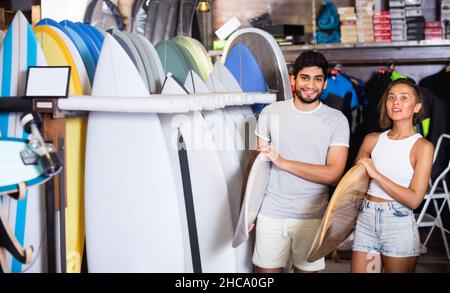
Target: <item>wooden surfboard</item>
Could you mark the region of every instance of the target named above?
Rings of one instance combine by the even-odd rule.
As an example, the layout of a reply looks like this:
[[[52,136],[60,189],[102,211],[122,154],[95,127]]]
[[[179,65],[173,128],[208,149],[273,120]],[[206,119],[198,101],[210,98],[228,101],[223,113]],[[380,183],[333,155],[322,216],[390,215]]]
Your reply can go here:
[[[312,262],[325,256],[337,248],[351,234],[355,227],[356,221],[360,207],[366,195],[369,182],[369,177],[363,164],[357,164],[348,171],[341,180],[336,189],[332,197],[325,213],[321,224],[307,258],[308,261]]]

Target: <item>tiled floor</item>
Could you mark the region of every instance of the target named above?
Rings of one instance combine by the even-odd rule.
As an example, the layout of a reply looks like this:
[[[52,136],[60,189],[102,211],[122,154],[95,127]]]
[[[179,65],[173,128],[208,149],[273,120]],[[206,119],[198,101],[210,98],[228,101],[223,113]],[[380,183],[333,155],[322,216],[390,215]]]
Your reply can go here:
[[[450,273],[450,261],[447,257],[440,232],[441,231],[435,230],[427,247],[427,253],[423,254],[419,257],[416,269],[416,273]],[[338,253],[340,260],[339,262],[335,262],[332,258],[326,258],[326,269],[321,272],[330,273],[343,273],[350,272],[351,256],[351,251],[339,251]],[[422,240],[424,239],[426,230],[420,231]],[[450,244],[450,236],[447,234],[447,240]]]

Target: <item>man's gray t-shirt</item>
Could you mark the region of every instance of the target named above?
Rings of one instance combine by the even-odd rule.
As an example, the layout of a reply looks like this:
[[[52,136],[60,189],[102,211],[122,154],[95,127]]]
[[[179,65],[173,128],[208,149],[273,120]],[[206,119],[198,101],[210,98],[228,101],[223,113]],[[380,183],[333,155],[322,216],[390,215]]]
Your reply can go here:
[[[342,146],[349,147],[349,126],[346,117],[339,111],[331,108],[321,103],[317,108],[308,112],[299,111],[295,106],[292,99],[284,101],[277,102],[265,107],[259,117],[255,134],[262,139],[269,142],[274,149],[285,159],[300,162],[325,166],[328,148],[332,146]],[[328,186],[308,181],[283,170],[272,164],[269,177],[269,182],[260,212],[263,215],[275,218],[313,219],[322,217],[328,203]]]

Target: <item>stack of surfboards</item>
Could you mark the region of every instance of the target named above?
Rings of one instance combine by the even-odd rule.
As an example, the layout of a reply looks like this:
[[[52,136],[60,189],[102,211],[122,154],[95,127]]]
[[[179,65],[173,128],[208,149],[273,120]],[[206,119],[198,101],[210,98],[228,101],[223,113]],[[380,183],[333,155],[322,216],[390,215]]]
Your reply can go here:
[[[65,119],[66,222],[65,227],[67,272],[80,272],[85,240],[89,272],[251,272],[251,243],[247,241],[233,249],[232,243],[240,212],[243,177],[254,141],[249,134],[253,134],[256,118],[248,107],[235,106],[217,110],[191,112],[183,115],[92,112],[86,117]],[[154,48],[149,40],[137,34],[121,32],[115,29],[106,32],[86,24],[44,19],[33,30],[19,12],[2,45],[1,62],[12,65],[9,72],[4,64],[1,69],[2,96],[22,94],[25,86],[25,72],[28,65],[71,66],[70,94],[109,97],[151,97],[152,93],[173,94],[267,91],[266,77],[259,60],[243,43],[236,44],[222,61],[213,65],[204,47],[194,39],[183,36],[160,42]],[[15,272],[46,272],[46,257],[43,196],[42,190],[33,192],[31,188],[24,201],[15,202],[4,196],[0,196],[9,222],[23,246],[31,245],[35,248],[33,261],[28,265],[22,265],[11,257],[7,258],[7,265]],[[12,129],[16,118],[12,114],[0,116],[1,135],[23,137],[20,127]]]

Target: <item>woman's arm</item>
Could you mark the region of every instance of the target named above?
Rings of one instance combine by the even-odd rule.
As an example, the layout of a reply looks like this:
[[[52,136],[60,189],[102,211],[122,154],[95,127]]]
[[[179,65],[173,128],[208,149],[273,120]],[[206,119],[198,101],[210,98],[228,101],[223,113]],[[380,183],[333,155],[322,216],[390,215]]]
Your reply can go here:
[[[373,150],[379,138],[380,133],[370,133],[365,137],[358,152],[357,156],[355,160],[355,163],[361,159],[364,158],[370,158]]]
[[[400,186],[378,172],[375,167],[371,159],[363,158],[359,161],[364,164],[369,175],[372,178],[378,182],[382,189],[398,202],[412,209],[419,207],[423,199],[428,188],[428,183],[431,172],[433,158],[434,146],[429,142],[422,138],[414,144],[412,151],[412,156],[415,163],[413,177],[410,184],[407,188]]]

